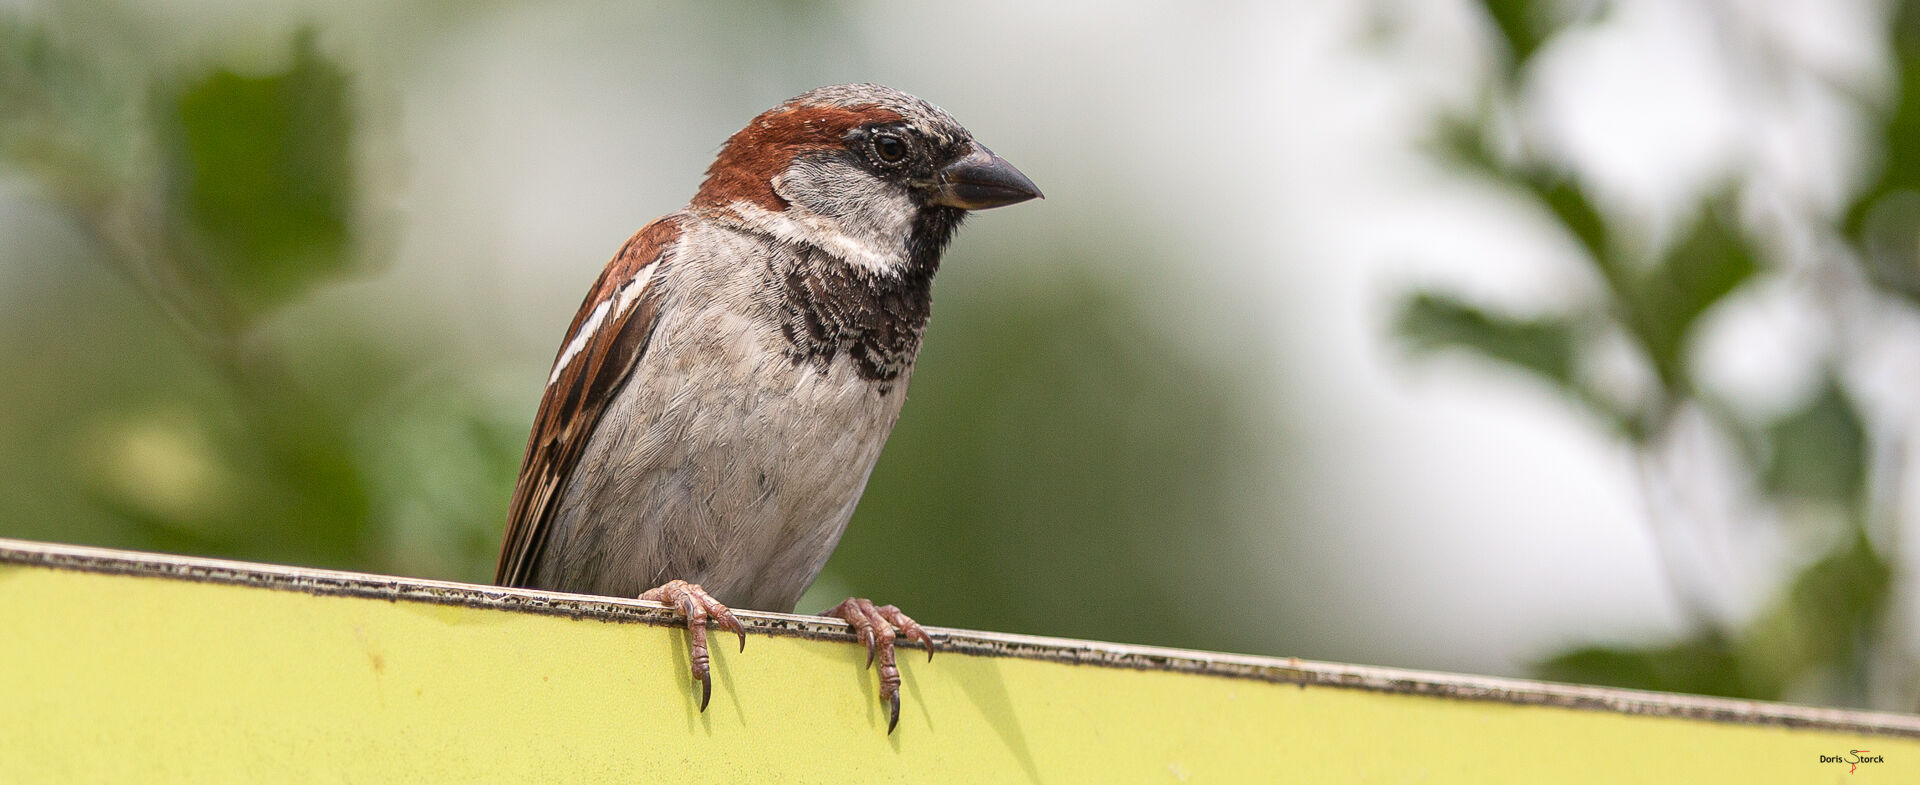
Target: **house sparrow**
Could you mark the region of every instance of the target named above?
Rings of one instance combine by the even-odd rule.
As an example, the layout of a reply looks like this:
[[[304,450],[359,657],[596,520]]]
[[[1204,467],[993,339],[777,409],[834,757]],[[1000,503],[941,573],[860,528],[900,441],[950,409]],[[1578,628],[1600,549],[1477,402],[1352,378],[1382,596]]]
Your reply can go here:
[[[1014,204],[1042,195],[1027,177],[979,143],[949,113],[913,96],[876,84],[819,87],[772,108],[728,139],[688,207],[650,223],[630,238],[599,277],[573,320],[547,381],[517,483],[496,576],[499,585],[628,597],[663,602],[686,616],[693,678],[701,682],[701,710],[711,698],[706,622],[746,637],[728,606],[789,612],[834,549],[901,409],[930,306],[930,288],[941,254],[968,211]],[[927,632],[896,608],[851,598],[823,614],[846,619],[880,665],[881,701],[889,707],[889,734],[898,720],[900,682],[893,643],[898,636],[935,648]]]

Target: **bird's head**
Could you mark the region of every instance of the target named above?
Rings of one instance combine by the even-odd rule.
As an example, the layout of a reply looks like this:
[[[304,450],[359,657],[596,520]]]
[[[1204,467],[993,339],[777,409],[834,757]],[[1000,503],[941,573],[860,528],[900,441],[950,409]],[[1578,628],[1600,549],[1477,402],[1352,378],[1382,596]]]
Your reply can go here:
[[[1025,175],[982,145],[944,110],[906,93],[870,83],[816,88],[768,110],[730,138],[712,165],[692,206],[783,241],[813,245],[865,272],[894,275],[916,267],[928,273],[967,211],[1010,205],[1042,195]]]

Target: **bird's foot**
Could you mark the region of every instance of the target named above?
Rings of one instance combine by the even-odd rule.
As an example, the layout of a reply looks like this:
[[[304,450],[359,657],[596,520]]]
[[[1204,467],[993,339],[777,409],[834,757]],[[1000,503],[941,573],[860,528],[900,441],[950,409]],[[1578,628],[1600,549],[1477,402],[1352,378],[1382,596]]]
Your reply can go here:
[[[681,580],[673,580],[639,595],[638,599],[662,603],[677,610],[686,619],[690,654],[690,668],[693,678],[701,683],[700,711],[705,712],[711,696],[710,660],[707,639],[707,623],[711,618],[720,628],[732,631],[739,637],[740,647],[743,652],[746,639],[745,629],[729,609],[709,595],[701,586]]]
[[[880,698],[889,711],[888,734],[893,731],[898,722],[901,679],[895,656],[895,638],[904,638],[921,643],[927,650],[930,661],[935,649],[934,642],[921,626],[893,605],[876,606],[869,600],[861,598],[848,598],[845,602],[819,615],[846,620],[866,646],[869,654],[867,664],[870,669],[877,659],[879,664]]]

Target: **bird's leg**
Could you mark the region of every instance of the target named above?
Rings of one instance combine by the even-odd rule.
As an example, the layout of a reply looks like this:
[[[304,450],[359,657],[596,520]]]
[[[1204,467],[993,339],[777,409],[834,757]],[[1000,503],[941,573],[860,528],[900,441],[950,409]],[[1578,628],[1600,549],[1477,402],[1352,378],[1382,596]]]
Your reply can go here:
[[[880,699],[889,709],[888,734],[897,724],[899,713],[899,692],[901,681],[895,654],[895,640],[900,637],[919,642],[926,648],[930,660],[935,650],[934,642],[921,626],[893,605],[877,606],[865,598],[848,598],[843,603],[819,615],[845,619],[868,649],[867,667],[871,668],[877,658],[879,663]]]
[[[702,684],[700,709],[704,713],[711,696],[710,662],[707,640],[707,623],[710,618],[721,628],[735,632],[739,636],[740,650],[744,651],[746,637],[744,628],[729,609],[709,595],[701,586],[676,579],[642,593],[637,599],[662,603],[679,611],[687,623],[690,657],[690,668],[693,678]]]

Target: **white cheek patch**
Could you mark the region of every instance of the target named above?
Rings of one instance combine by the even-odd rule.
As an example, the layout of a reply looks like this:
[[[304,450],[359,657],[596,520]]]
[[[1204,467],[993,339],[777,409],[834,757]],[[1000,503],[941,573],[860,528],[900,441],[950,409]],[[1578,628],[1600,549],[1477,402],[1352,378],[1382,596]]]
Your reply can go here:
[[[555,384],[573,359],[583,351],[607,317],[610,311],[616,315],[615,321],[633,307],[649,282],[656,266],[651,264],[646,266],[632,279],[620,288],[615,299],[601,301],[582,323],[579,331],[565,347],[556,362],[549,379],[549,386]]]
[[[904,243],[891,247],[880,246],[872,240],[847,233],[834,221],[801,209],[790,208],[783,212],[774,212],[747,201],[736,201],[729,206],[749,226],[783,241],[815,246],[848,263],[875,273],[894,274],[905,259]]]
[[[905,189],[897,183],[889,182],[844,161],[826,156],[801,158],[772,180],[773,191],[789,204],[784,211],[774,212],[751,202],[737,201],[729,206],[749,226],[785,241],[813,245],[867,272],[896,275],[907,258],[907,244],[917,210]]]

